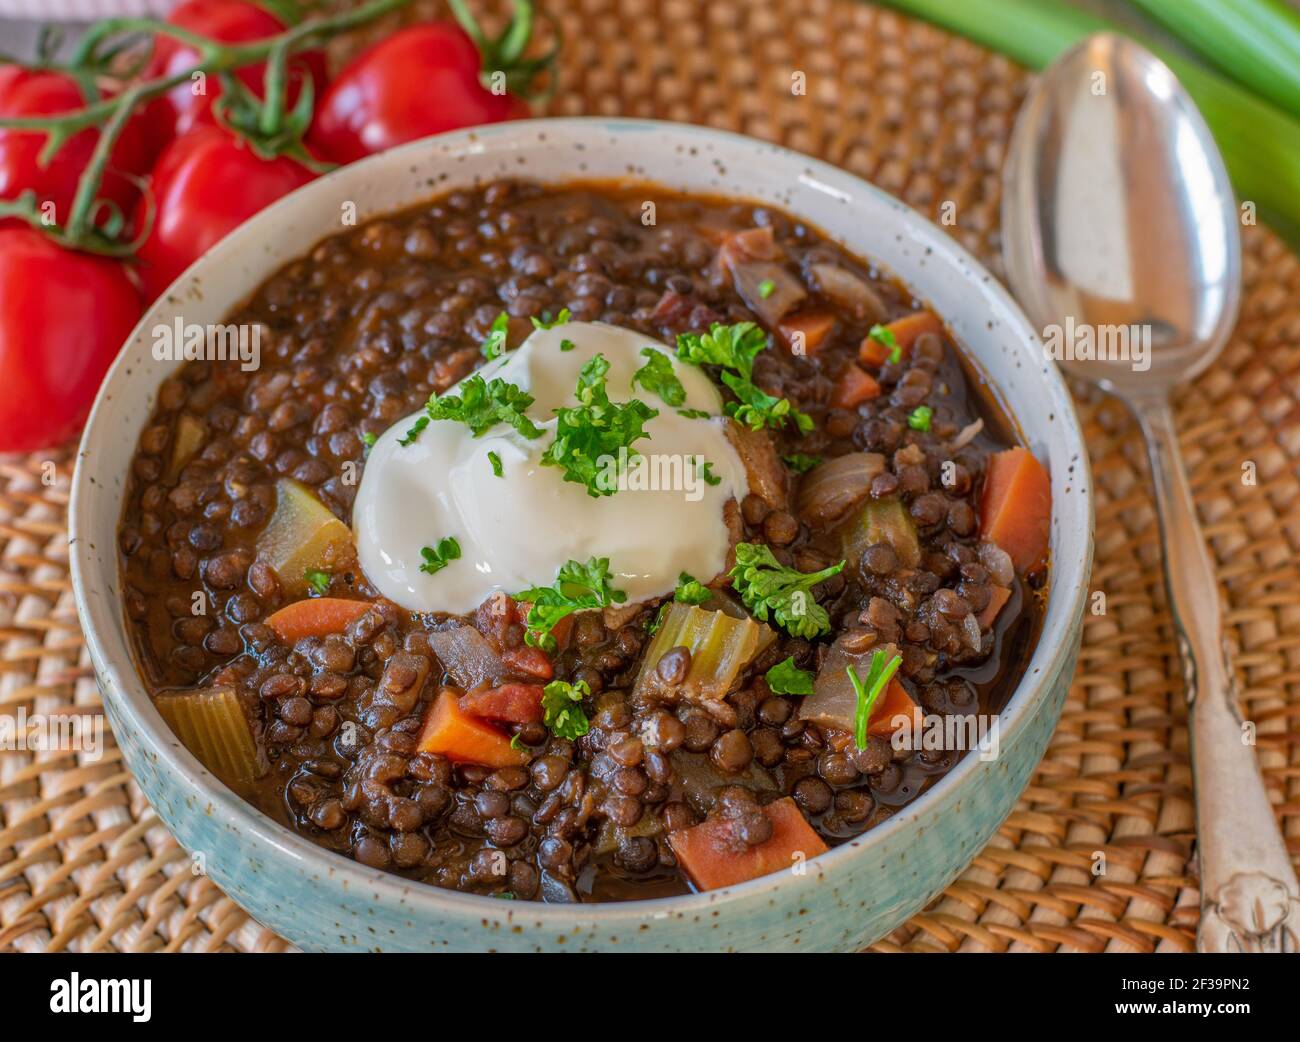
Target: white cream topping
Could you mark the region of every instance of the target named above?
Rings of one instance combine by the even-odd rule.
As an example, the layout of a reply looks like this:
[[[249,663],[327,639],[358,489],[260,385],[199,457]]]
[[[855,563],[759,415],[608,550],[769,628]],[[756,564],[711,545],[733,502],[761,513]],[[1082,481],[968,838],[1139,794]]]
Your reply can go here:
[[[678,362],[665,344],[639,333],[605,324],[572,322],[535,332],[518,348],[478,369],[485,381],[498,377],[534,395],[526,414],[543,432],[530,440],[502,422],[476,438],[463,422],[433,420],[411,445],[398,444],[421,414],[398,421],[376,441],[368,456],[352,514],[361,568],[383,596],[410,610],[466,613],[499,590],[511,595],[532,586],[550,586],[566,561],[608,556],[615,589],[626,591],[628,604],[672,593],[682,571],[705,583],[722,570],[730,541],[722,512],[728,499],[742,500],[748,489],[743,465],[726,436],[721,396],[704,371]],[[575,389],[582,366],[599,353],[609,362],[606,390],[613,403],[639,399],[658,411],[621,474],[621,489],[610,496],[591,497],[583,484],[565,481],[563,468],[540,463],[556,432],[555,408],[577,405]],[[687,394],[684,404],[675,408],[631,379],[647,360],[640,354],[646,347],[668,356]],[[462,556],[431,575],[421,571],[421,549],[449,536],[458,540]],[[701,473],[704,460],[720,482],[709,485]],[[683,416],[678,409],[706,411],[709,418]],[[495,475],[489,452],[499,456],[503,476]]]

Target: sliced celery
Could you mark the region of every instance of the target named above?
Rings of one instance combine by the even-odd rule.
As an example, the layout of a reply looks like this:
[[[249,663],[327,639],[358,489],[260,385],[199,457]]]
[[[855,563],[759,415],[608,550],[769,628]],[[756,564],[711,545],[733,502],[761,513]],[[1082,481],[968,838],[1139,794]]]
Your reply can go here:
[[[276,573],[286,593],[292,596],[305,596],[307,592],[307,572],[315,570],[333,572],[350,563],[355,555],[351,531],[304,485],[291,479],[281,479],[277,484],[277,506],[271,520],[258,539],[259,555]]]
[[[251,783],[256,775],[256,747],[237,695],[232,687],[213,687],[160,696],[155,703],[160,713],[181,742],[211,771],[229,783]]]
[[[646,651],[635,688],[635,694],[674,696],[695,700],[721,700],[728,693],[739,674],[758,652],[771,643],[775,636],[770,628],[749,618],[736,618],[724,611],[711,611],[697,606],[673,602],[664,615],[659,628]],[[671,649],[680,646],[691,651],[691,666],[684,681],[676,685],[666,684],[658,674],[657,667],[663,655]]]

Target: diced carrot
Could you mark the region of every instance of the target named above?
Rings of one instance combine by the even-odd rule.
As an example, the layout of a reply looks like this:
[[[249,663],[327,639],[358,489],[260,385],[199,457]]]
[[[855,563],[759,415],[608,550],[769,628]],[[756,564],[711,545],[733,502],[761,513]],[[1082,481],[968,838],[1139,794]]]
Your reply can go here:
[[[1051,498],[1050,481],[1047,471],[1028,449],[1017,447],[994,454],[989,460],[980,502],[981,534],[1007,553],[1018,571],[1025,573],[1035,569],[1044,561],[1049,539]]]
[[[869,374],[856,365],[850,364],[843,372],[832,391],[829,403],[833,408],[851,409],[863,402],[875,399],[881,394],[880,384]]]
[[[905,358],[918,337],[925,333],[942,334],[942,324],[936,316],[927,311],[918,311],[889,323],[885,327],[893,336],[900,349],[901,356]],[[887,361],[892,348],[869,336],[862,341],[859,351],[859,358],[863,363],[878,366]]]
[[[730,824],[725,818],[709,817],[699,825],[670,833],[668,839],[679,864],[700,890],[712,890],[741,883],[774,872],[791,868],[794,864],[825,852],[829,848],[809,825],[792,799],[787,797],[770,804],[763,809],[773,825],[773,833],[764,843],[747,848],[730,837]]]
[[[828,338],[835,325],[835,318],[832,313],[821,311],[806,311],[787,316],[779,321],[778,328],[787,348],[794,354],[804,357],[813,357]]]
[[[548,655],[539,648],[524,645],[517,648],[508,649],[502,653],[501,658],[504,663],[512,672],[549,681],[553,676],[553,665]]]
[[[453,761],[473,763],[494,768],[523,765],[528,762],[530,755],[527,750],[513,748],[509,737],[490,725],[465,713],[460,707],[456,691],[444,688],[428,711],[418,742],[419,751],[441,755]]]
[[[977,616],[977,621],[981,629],[987,629],[991,627],[997,616],[1012,594],[1009,588],[998,586],[993,586],[988,604]]]
[[[465,712],[475,717],[515,723],[540,723],[543,718],[542,702],[543,688],[539,685],[516,683],[510,683],[493,688],[470,692],[460,697],[459,706]]]
[[[887,362],[892,349],[883,342],[872,337],[868,336],[861,343],[859,350],[859,361],[865,364],[877,367],[882,366]]]
[[[372,607],[372,602],[329,597],[323,597],[297,601],[278,610],[266,619],[266,624],[286,643],[292,643],[303,637],[343,633],[348,625]]]
[[[883,696],[872,709],[868,727],[868,733],[878,737],[887,738],[904,725],[899,716],[911,718],[916,706],[897,677],[893,677],[884,692]]]

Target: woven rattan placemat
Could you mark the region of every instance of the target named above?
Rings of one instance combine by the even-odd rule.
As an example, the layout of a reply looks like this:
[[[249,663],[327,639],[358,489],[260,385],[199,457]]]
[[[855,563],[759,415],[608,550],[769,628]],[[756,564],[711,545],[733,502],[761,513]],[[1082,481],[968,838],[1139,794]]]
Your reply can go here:
[[[1087,618],[1078,672],[1051,748],[1014,813],[972,865],[933,905],[874,947],[879,950],[1190,951],[1198,916],[1185,713],[1162,588],[1155,522],[1138,432],[1117,406],[1083,395],[1079,404],[1097,489],[1097,551],[1092,586],[1106,595],[1106,613]],[[766,138],[823,157],[888,189],[933,218],[949,199],[957,205],[953,234],[998,272],[998,171],[1026,74],[975,46],[854,0],[551,0],[567,34],[562,88],[549,109],[554,114],[625,114],[704,123]],[[1300,855],[1300,538],[1300,263],[1271,233],[1245,230],[1246,286],[1239,328],[1219,364],[1181,398],[1178,412],[1195,494],[1227,594],[1227,627],[1236,651],[1245,715],[1258,722],[1260,755],[1293,854]],[[207,878],[192,876],[189,860],[147,805],[110,740],[103,760],[87,764],[75,753],[0,752],[0,951],[282,950],[288,945],[252,920]],[[65,516],[73,455],[69,450],[0,462],[0,713],[96,712],[100,701],[78,628],[68,574]],[[793,72],[806,74],[807,95],[791,94]],[[1242,482],[1249,461],[1258,480]]]

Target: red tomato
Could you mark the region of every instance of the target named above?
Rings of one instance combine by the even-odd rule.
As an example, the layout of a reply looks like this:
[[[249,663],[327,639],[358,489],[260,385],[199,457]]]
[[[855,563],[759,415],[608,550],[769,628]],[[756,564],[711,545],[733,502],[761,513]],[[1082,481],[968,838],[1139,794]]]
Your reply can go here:
[[[99,139],[99,129],[87,128],[66,141],[43,169],[37,159],[46,141],[44,133],[0,128],[0,198],[11,199],[30,189],[35,190],[40,203],[54,203],[54,220],[61,225],[67,222],[79,179]],[[63,74],[8,65],[0,67],[0,117],[16,118],[58,114],[85,106],[85,99],[75,81]],[[114,201],[128,213],[140,192],[122,172],[139,176],[147,172],[157,150],[150,144],[143,122],[137,117],[128,122],[114,147],[98,197]],[[5,224],[18,224],[16,219]]]
[[[415,139],[450,130],[528,116],[530,110],[523,100],[511,94],[495,95],[480,83],[481,55],[468,34],[454,23],[436,22],[403,29],[375,44],[346,66],[321,99],[308,140],[320,156],[343,164]]]
[[[245,43],[277,35],[285,29],[284,24],[266,10],[244,0],[185,0],[168,13],[167,22],[221,43]],[[167,139],[184,133],[201,123],[212,123],[211,103],[222,93],[218,78],[212,74],[203,81],[203,93],[195,93],[195,83],[182,83],[153,104],[151,114]],[[192,66],[198,58],[194,49],[170,37],[159,33],[144,78],[177,74]],[[327,78],[323,52],[314,50],[297,53],[289,64],[291,84],[287,99],[290,107],[298,94],[298,86],[304,73],[313,78],[318,96]],[[236,76],[259,97],[264,97],[265,63],[261,63],[238,70]]]
[[[152,300],[168,287],[191,263],[249,217],[315,177],[313,172],[289,158],[262,159],[241,141],[219,127],[202,125],[174,140],[160,156],[150,179],[155,210],[152,230],[136,255],[147,299]],[[144,202],[136,210],[137,228],[143,219]]]
[[[101,380],[141,314],[141,299],[120,262],[62,248],[32,228],[0,229],[0,452],[30,451],[55,446],[73,435],[87,416]]]

